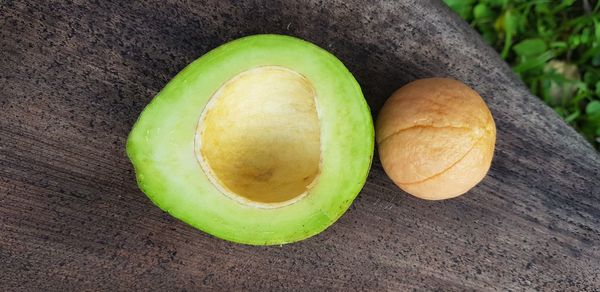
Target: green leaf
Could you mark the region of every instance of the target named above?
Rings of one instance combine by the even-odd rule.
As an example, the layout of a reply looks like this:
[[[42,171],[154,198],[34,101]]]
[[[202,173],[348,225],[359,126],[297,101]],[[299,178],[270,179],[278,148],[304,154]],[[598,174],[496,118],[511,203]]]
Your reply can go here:
[[[511,10],[507,10],[503,15],[502,20],[502,27],[505,32],[505,37],[504,46],[500,56],[505,60],[508,56],[508,52],[509,52],[513,37],[517,31],[518,19],[518,14],[517,14]]]
[[[495,18],[495,14],[494,13],[485,3],[481,2],[475,6],[473,12],[475,20],[479,22],[480,23],[491,22]]]
[[[594,27],[595,33],[595,39],[596,41],[600,41],[600,22],[599,22],[595,20],[594,19],[594,23],[595,29]],[[600,4],[600,0],[598,3]],[[599,6],[600,8],[600,5]]]
[[[487,2],[490,6],[497,7],[502,7],[502,8],[507,6],[508,2],[508,0],[487,0],[484,2]]]
[[[515,45],[514,45],[513,49],[517,55],[522,56],[530,56],[540,54],[546,51],[547,47],[545,41],[541,39],[537,38],[527,39],[522,41]]]
[[[593,99],[586,107],[586,113],[589,115],[600,114],[600,101],[594,100]]]
[[[581,43],[586,44],[588,44],[589,43],[591,39],[590,38],[590,29],[588,28],[586,28],[582,30],[581,37],[580,36]]]
[[[571,48],[574,48],[578,46],[581,42],[580,35],[571,35],[568,40],[568,42]]]
[[[589,103],[586,107],[586,111],[587,115],[584,121],[583,129],[586,134],[590,136],[600,137],[600,101],[594,100]]]
[[[476,1],[474,0],[444,0],[444,3],[448,6],[455,12],[461,16],[464,20],[469,20],[474,2]]]
[[[572,5],[575,1],[576,0],[563,0],[560,4],[560,5],[553,7],[553,13],[556,13]]]
[[[595,93],[599,98],[600,96],[600,81],[598,81],[597,83],[596,81],[595,88]]]
[[[596,66],[600,65],[600,42],[598,45],[594,46],[587,46],[588,48],[589,49],[585,50],[585,46],[583,52],[580,56],[578,63],[583,64],[587,64],[591,63],[591,65]]]
[[[546,2],[540,2],[535,5],[535,12],[538,14],[549,14],[550,12],[549,4]]]
[[[572,113],[566,117],[565,116],[565,121],[568,123],[570,123],[576,119],[580,116],[580,112],[581,111],[577,110],[576,111]]]
[[[551,48],[562,49],[566,49],[567,47],[567,43],[563,41],[554,41],[556,42],[551,42],[550,45]]]
[[[507,34],[515,35],[513,34],[515,34],[517,30],[518,20],[518,13],[515,11],[511,10],[507,10],[504,15],[504,29]]]
[[[547,51],[543,53],[524,60],[524,61],[512,68],[515,72],[519,73],[533,69],[537,67],[540,67],[550,60],[554,57],[554,53],[551,51]]]

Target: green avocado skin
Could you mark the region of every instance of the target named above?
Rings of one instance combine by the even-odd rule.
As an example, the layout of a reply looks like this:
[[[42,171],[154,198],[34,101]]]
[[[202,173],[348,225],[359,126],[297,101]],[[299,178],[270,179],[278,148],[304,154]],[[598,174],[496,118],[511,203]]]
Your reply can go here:
[[[315,45],[294,37],[268,34],[244,37],[225,44],[209,52],[190,64],[168,83],[143,111],[131,131],[127,141],[126,152],[134,167],[139,188],[161,209],[192,226],[221,239],[251,245],[277,245],[299,241],[320,233],[337,220],[347,210],[366,182],[371,164],[374,148],[374,131],[370,110],[354,77],[336,57]],[[222,194],[209,180],[197,161],[194,152],[195,132],[200,115],[210,98],[222,84],[238,74],[259,66],[281,66],[300,73],[313,83],[316,91],[321,133],[321,174],[307,196],[290,205],[276,208],[259,208],[242,204]]]

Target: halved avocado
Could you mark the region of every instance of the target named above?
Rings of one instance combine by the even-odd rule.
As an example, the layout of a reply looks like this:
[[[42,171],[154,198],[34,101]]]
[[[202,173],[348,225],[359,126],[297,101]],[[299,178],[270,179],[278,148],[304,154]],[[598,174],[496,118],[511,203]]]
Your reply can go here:
[[[160,208],[183,221],[217,237],[235,242],[257,245],[282,244],[301,240],[321,232],[338,219],[348,208],[365,183],[373,155],[374,133],[370,112],[355,78],[338,59],[326,51],[310,43],[293,37],[277,35],[257,35],[242,38],[218,47],[192,63],[171,80],[143,111],[128,137],[127,153],[135,168],[139,187]]]

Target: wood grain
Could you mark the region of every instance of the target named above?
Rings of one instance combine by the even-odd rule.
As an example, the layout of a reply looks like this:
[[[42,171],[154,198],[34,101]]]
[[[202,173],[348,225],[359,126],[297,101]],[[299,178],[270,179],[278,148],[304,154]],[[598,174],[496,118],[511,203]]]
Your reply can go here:
[[[0,9],[0,290],[78,291],[83,290],[407,290],[515,290],[600,291],[600,156],[553,112],[527,91],[492,49],[486,46],[475,32],[438,1],[295,1],[46,1],[1,1]],[[337,223],[320,235],[296,244],[270,247],[251,247],[218,240],[168,216],[150,202],[136,187],[132,168],[124,153],[125,138],[142,108],[185,65],[223,42],[255,33],[283,33],[305,38],[334,53],[350,68],[362,86],[374,115],[395,88],[417,78],[437,76],[454,77],[472,86],[487,100],[498,126],[497,148],[491,170],[483,182],[463,197],[438,203],[417,200],[398,190],[384,174],[376,156],[366,185],[349,211]]]

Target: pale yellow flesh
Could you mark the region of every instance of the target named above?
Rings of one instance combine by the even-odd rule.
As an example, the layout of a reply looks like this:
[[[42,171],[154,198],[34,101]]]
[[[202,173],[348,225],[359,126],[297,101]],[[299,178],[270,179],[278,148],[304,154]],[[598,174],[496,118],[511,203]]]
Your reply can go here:
[[[218,188],[227,195],[243,202],[268,206],[274,206],[293,202],[305,195],[319,175],[320,165],[320,127],[314,88],[308,79],[293,71],[280,66],[266,66],[255,68],[241,73],[226,82],[215,94],[200,117],[196,140],[196,155],[204,170]]]

